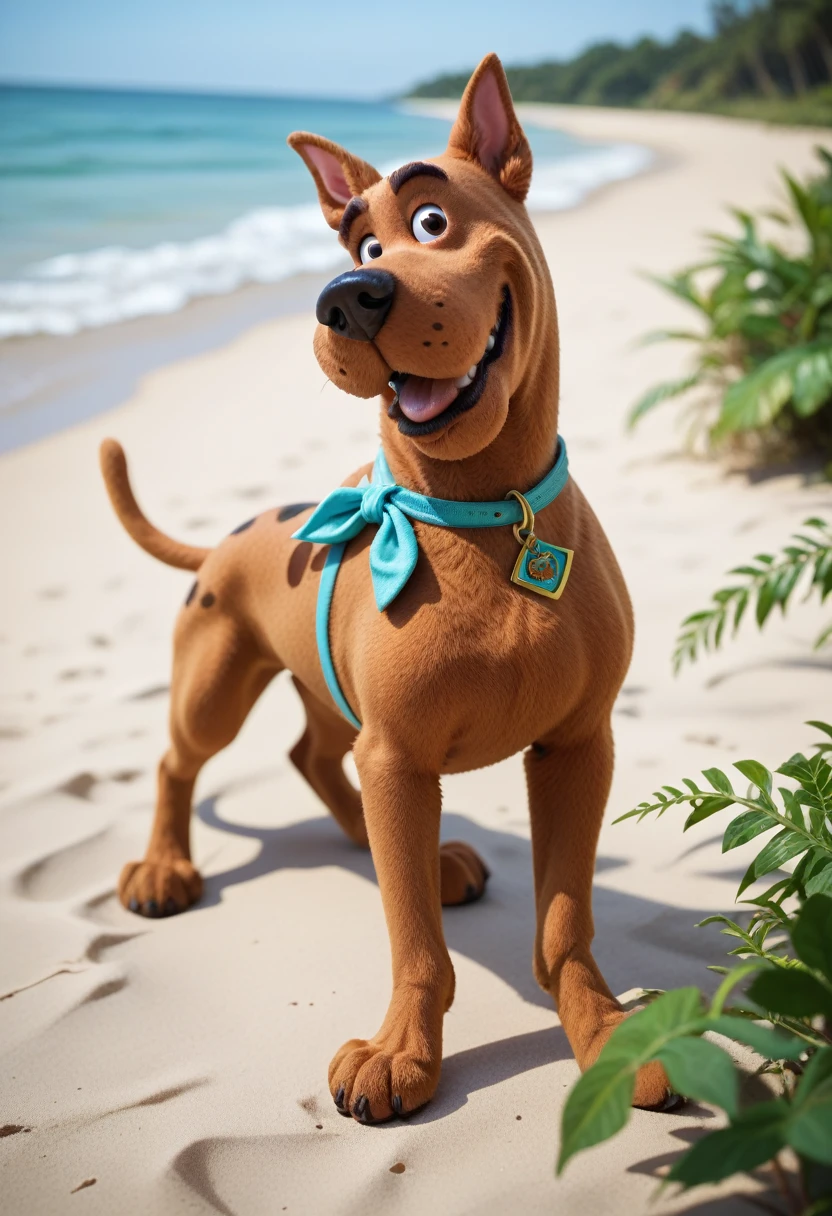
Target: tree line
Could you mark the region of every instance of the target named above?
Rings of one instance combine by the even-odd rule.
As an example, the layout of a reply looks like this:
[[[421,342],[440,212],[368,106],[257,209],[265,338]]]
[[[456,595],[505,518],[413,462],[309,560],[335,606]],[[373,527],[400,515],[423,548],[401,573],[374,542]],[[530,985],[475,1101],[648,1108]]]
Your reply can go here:
[[[595,43],[571,61],[548,60],[535,65],[508,67],[507,74],[515,101],[527,102],[660,107],[759,113],[765,117],[832,123],[832,0],[719,0],[711,6],[713,33],[707,38],[686,30],[666,44],[646,36],[628,47],[612,42]],[[409,95],[424,98],[461,96],[470,73],[446,74],[418,85]]]

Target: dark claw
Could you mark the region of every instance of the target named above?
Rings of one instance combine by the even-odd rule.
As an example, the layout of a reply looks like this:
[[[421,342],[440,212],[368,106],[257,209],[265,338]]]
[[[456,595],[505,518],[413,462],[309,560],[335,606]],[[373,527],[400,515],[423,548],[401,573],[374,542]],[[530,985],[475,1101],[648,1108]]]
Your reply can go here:
[[[469,903],[477,900],[480,896],[481,892],[478,892],[476,886],[470,883],[466,886],[465,903]]]
[[[179,907],[173,897],[168,897],[164,905],[164,915],[169,916],[177,913]]]
[[[146,916],[156,918],[159,914],[159,908],[156,900],[151,899],[144,904],[144,913]]]
[[[357,1119],[363,1123],[368,1123],[372,1122],[372,1118],[368,1099],[365,1095],[361,1095],[354,1104],[352,1113]]]
[[[134,896],[129,902],[129,910],[134,913],[140,913],[140,905],[138,900]]]
[[[392,1099],[392,1108],[395,1115],[400,1117],[402,1114],[402,1099],[400,1095],[395,1095]]]
[[[491,871],[483,861],[482,865],[484,876],[484,881],[488,881],[491,877]]]
[[[664,1099],[660,1102],[654,1105],[641,1108],[654,1113],[668,1113],[673,1111],[683,1105],[686,1100],[683,1096],[676,1093],[668,1088]]]
[[[345,1091],[343,1086],[340,1086],[334,1098],[334,1101],[337,1108],[342,1111],[344,1110],[344,1103]]]

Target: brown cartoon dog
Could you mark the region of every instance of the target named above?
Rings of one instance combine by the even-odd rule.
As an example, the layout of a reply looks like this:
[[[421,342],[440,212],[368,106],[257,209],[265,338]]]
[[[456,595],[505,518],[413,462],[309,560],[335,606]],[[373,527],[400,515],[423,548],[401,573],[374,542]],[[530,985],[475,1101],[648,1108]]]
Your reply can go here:
[[[594,963],[591,894],[596,847],[613,769],[611,710],[631,659],[632,619],[627,591],[605,535],[574,480],[551,494],[558,443],[558,326],[551,276],[524,205],[533,165],[499,60],[488,55],[468,84],[445,154],[382,177],[370,166],[320,136],[295,133],[289,141],[313,174],[324,215],[354,259],[355,269],[333,280],[319,298],[315,353],[328,378],[354,396],[382,398],[381,437],[386,464],[368,489],[337,490],[311,519],[310,503],[264,513],[210,550],[179,544],[156,530],[141,513],[130,490],[123,451],[112,439],[102,444],[102,469],[114,508],[132,539],[161,561],[199,574],[176,623],[170,717],[171,744],[159,767],[157,811],[145,859],[125,866],[118,887],[124,907],[150,917],[182,911],[200,898],[201,879],[190,858],[189,823],[195,778],[206,761],[232,741],[258,696],[277,673],[289,668],[307,713],[307,727],[291,758],[353,842],[371,848],[390,936],[393,982],[389,1011],[374,1037],[347,1041],[330,1064],[329,1084],[337,1109],[367,1124],[411,1112],[432,1098],[440,1076],[444,1014],[454,999],[454,973],[443,935],[442,905],[466,903],[482,895],[489,871],[469,845],[440,842],[440,776],[489,765],[525,749],[537,914],[534,975],[553,998],[580,1067],[589,1066],[624,1014]],[[669,1088],[661,1066],[652,1063],[640,1071],[635,1100],[641,1106],[665,1105]],[[341,762],[352,748],[360,780],[360,794],[347,779]],[[292,538],[294,532],[328,528],[330,545]],[[354,488],[372,473],[369,464],[344,481]],[[428,499],[445,519],[418,514]]]

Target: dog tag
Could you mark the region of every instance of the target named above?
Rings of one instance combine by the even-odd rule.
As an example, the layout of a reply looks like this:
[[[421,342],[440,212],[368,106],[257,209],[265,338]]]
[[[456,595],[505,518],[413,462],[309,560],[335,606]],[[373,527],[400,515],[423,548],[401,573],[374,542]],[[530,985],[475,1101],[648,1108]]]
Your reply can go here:
[[[511,576],[511,582],[551,599],[557,599],[563,594],[570,572],[574,551],[541,540],[534,533],[534,514],[528,502],[520,492],[512,490],[507,497],[514,496],[523,507],[524,517],[521,525],[514,525],[514,534],[521,548]]]

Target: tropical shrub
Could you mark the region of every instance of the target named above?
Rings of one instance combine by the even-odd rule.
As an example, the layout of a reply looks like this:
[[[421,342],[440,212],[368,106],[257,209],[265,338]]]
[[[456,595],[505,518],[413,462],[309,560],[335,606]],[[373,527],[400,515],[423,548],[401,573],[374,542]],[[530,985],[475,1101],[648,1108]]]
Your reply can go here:
[[[679,806],[691,807],[684,830],[730,807],[743,808],[724,828],[723,852],[774,831],[746,870],[737,895],[790,862],[796,862],[792,872],[746,902],[754,910],[747,926],[723,916],[705,918],[702,924],[721,923],[722,932],[739,943],[729,953],[744,960],[737,968],[712,967],[725,976],[709,1002],[694,987],[653,995],[655,999],[616,1028],[595,1064],[580,1078],[570,1094],[563,1113],[558,1173],[576,1153],[611,1137],[627,1123],[638,1067],[659,1059],[678,1093],[722,1108],[728,1125],[702,1137],[674,1163],[664,1182],[688,1188],[768,1165],[789,1212],[813,1216],[832,1210],[832,800],[832,769],[826,757],[832,748],[832,725],[814,722],[826,738],[811,757],[796,753],[776,771],[793,784],[775,789],[773,774],[757,761],[739,761],[734,767],[752,785],[745,796],[734,791],[729,775],[714,767],[703,772],[708,789],[687,778],[683,789],[667,785],[620,819],[641,818]],[[710,1033],[754,1049],[764,1060],[759,1070],[778,1084],[763,1101],[743,1102],[740,1075],[726,1050],[703,1035]],[[788,1148],[798,1164],[795,1174],[781,1156]],[[746,991],[729,1006],[731,993],[742,985]]]
[[[673,654],[674,672],[678,672],[685,661],[694,661],[702,650],[718,650],[727,626],[735,634],[750,603],[754,603],[754,615],[757,625],[762,628],[773,609],[778,606],[784,614],[797,587],[802,584],[806,587],[806,598],[816,589],[823,604],[832,591],[832,529],[826,521],[815,517],[806,520],[803,525],[807,532],[793,535],[791,544],[784,547],[779,555],[758,554],[749,563],[732,569],[727,573],[741,577],[742,581],[713,592],[709,606],[688,616],[682,623]],[[815,643],[816,650],[832,642],[832,622],[822,630]]]
[[[693,434],[704,430],[713,444],[750,432],[762,440],[763,451],[792,444],[832,453],[832,153],[818,148],[824,174],[803,184],[783,172],[790,209],[766,214],[789,229],[787,246],[761,238],[758,217],[739,210],[733,212],[741,228],[740,236],[710,235],[710,255],[705,261],[655,282],[696,310],[705,326],[694,330],[665,330],[646,335],[645,342],[669,340],[689,342],[695,350],[692,370],[683,377],[653,386],[630,411],[631,426],[661,403],[681,396],[693,403]]]

